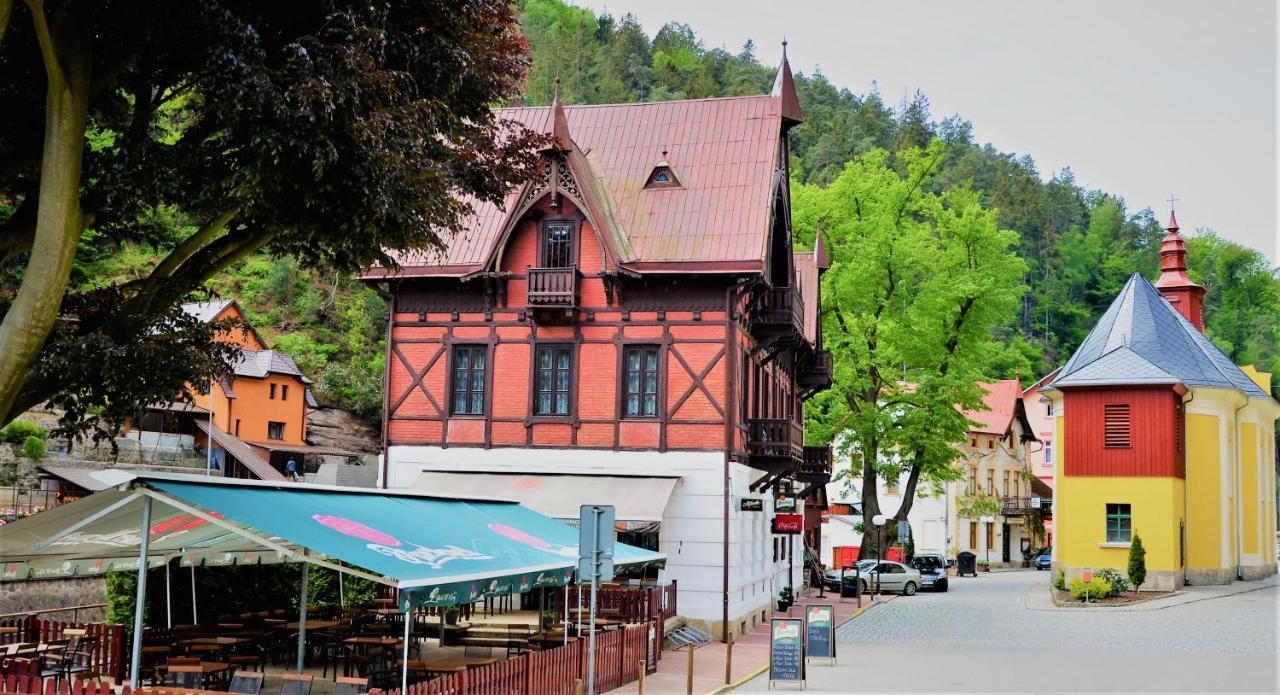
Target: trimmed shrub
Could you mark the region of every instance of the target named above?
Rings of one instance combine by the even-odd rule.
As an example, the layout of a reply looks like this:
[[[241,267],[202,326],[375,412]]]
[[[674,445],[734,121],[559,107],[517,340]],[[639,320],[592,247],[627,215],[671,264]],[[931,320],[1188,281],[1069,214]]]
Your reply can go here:
[[[1130,588],[1128,580],[1125,576],[1117,570],[1110,568],[1102,568],[1096,571],[1096,576],[1102,579],[1110,585],[1111,589],[1108,596],[1116,596]]]
[[[35,436],[28,436],[23,444],[22,452],[24,456],[33,463],[37,463],[43,459],[45,454],[45,443],[43,439]]]
[[[1065,570],[1059,570],[1053,581],[1054,588],[1061,590],[1066,590]]]
[[[36,437],[43,441],[48,435],[48,431],[44,428],[35,423],[25,420],[18,419],[11,422],[0,431],[0,441],[12,444],[22,444],[30,437]]]
[[[1109,583],[1099,576],[1095,575],[1087,586],[1080,578],[1074,578],[1070,580],[1068,584],[1070,592],[1073,598],[1080,601],[1084,601],[1086,597],[1086,586],[1087,588],[1087,597],[1091,599],[1103,598],[1111,595],[1112,588]]]
[[[1140,586],[1144,583],[1147,571],[1145,564],[1145,549],[1139,536],[1135,534],[1129,549],[1128,568],[1128,574],[1129,578],[1133,583],[1133,587],[1135,591],[1139,590]]]

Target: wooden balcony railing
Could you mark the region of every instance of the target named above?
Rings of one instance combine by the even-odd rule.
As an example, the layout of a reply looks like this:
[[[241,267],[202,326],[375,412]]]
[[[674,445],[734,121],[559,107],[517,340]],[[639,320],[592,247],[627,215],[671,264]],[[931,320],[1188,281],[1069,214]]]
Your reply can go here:
[[[833,382],[833,356],[829,350],[819,350],[811,353],[799,363],[796,375],[797,385],[802,389],[813,391],[820,391],[830,388]]]
[[[797,337],[802,335],[804,310],[802,297],[797,286],[771,288],[758,297],[753,317],[757,334],[776,335],[793,335]]]
[[[528,282],[526,306],[537,308],[572,308],[577,306],[577,285],[578,273],[576,268],[529,268],[527,272]]]
[[[772,461],[783,460],[800,461],[803,456],[803,424],[790,419],[778,418],[748,420],[748,452],[751,457]]]
[[[803,456],[798,475],[798,479],[804,482],[829,482],[832,472],[832,454],[830,446],[803,446]]]

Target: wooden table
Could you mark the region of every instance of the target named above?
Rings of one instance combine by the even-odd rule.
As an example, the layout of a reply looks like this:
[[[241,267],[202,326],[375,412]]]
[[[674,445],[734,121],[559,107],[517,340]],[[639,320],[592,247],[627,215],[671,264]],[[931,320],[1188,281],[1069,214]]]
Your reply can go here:
[[[0,626],[0,635],[18,634],[19,630],[19,626]]]
[[[179,642],[183,644],[196,644],[226,646],[232,646],[250,642],[250,638],[244,637],[218,636],[208,636],[185,639]]]
[[[489,657],[464,657],[445,657],[422,661],[410,661],[410,670],[419,670],[431,673],[446,673],[455,671],[461,668],[472,668],[497,663],[501,659]]]
[[[232,667],[229,663],[206,661],[201,661],[199,665],[201,670],[202,682],[207,685],[214,677],[229,671]],[[157,670],[163,672],[167,672],[168,668],[168,664],[158,665]],[[188,692],[200,692],[196,691],[188,690]]]
[[[532,645],[536,645],[542,648],[560,646],[566,643],[565,633],[563,631],[557,632],[551,632],[535,633],[527,637],[527,641]],[[575,642],[578,638],[573,636],[569,636],[566,642]]]
[[[344,644],[367,646],[398,646],[401,642],[400,638],[390,637],[364,636],[359,636],[355,637],[350,637],[343,640]]]
[[[309,631],[326,629],[334,627],[340,624],[338,621],[324,620],[306,620],[306,629]],[[292,630],[297,630],[299,627],[299,622],[295,621],[284,624],[286,628]]]

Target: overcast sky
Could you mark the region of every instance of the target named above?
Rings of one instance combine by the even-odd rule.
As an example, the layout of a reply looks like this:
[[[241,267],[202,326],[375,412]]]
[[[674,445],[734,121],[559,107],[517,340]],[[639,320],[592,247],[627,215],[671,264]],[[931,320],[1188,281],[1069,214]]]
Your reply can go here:
[[[1186,229],[1205,227],[1280,259],[1280,236],[1277,232],[1277,14],[1275,0],[1073,0],[1069,2],[1014,0],[891,0],[831,2],[723,0],[569,0],[598,12],[634,13],[651,37],[669,19],[689,23],[708,48],[724,47],[736,53],[748,37],[755,41],[761,62],[776,64],[784,34],[793,69],[809,73],[818,66],[833,83],[863,94],[876,81],[883,97],[893,105],[918,87],[929,97],[935,120],[956,112],[972,122],[976,139],[1004,151],[1032,155],[1044,177],[1069,165],[1080,184],[1123,196],[1131,212],[1150,206],[1162,222],[1167,218],[1169,195],[1176,194],[1179,223]]]

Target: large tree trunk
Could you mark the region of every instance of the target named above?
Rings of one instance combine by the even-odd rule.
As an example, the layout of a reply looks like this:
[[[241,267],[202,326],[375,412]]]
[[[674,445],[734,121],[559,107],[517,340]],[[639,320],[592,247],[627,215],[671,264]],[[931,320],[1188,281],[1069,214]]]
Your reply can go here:
[[[49,30],[41,0],[28,1],[35,22],[49,79],[36,230],[31,252],[18,293],[0,325],[0,421],[7,422],[17,394],[53,326],[66,289],[78,241],[83,231],[84,219],[79,200],[82,157],[85,141],[90,64],[86,37],[70,18],[63,20],[55,38]]]

